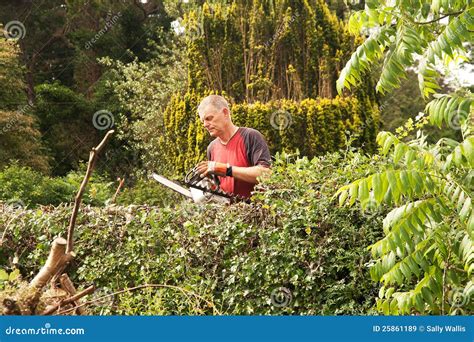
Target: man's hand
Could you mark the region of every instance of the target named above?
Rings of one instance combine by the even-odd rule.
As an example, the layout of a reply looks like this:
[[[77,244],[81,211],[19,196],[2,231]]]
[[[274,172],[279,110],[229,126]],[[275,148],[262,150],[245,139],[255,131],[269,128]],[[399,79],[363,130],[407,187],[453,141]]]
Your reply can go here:
[[[217,162],[213,161],[201,161],[196,167],[196,171],[200,174],[202,178],[206,177],[212,174],[219,176],[224,177],[226,176],[227,166],[227,164]]]

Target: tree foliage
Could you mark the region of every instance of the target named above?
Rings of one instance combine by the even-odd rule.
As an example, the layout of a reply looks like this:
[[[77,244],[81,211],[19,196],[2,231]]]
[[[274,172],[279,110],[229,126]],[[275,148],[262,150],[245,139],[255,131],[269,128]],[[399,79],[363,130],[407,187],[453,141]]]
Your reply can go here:
[[[471,40],[474,27],[474,8],[471,1],[426,1],[368,2],[366,9],[353,15],[350,21],[353,29],[368,29],[371,33],[369,37],[356,51],[341,73],[338,83],[339,90],[356,85],[363,70],[370,68],[376,60],[383,58],[383,68],[377,86],[378,91],[387,93],[398,86],[407,69],[414,64],[415,55],[421,55],[419,65],[419,86],[422,94],[431,99],[424,110],[429,122],[438,126],[461,131],[461,141],[443,138],[434,144],[428,144],[422,131],[418,131],[417,138],[406,142],[393,134],[386,132],[379,133],[377,140],[382,155],[390,160],[385,169],[343,187],[338,192],[340,204],[347,202],[351,205],[359,201],[362,207],[376,207],[384,203],[395,207],[384,219],[385,237],[370,247],[374,258],[371,273],[373,279],[382,283],[377,304],[378,309],[386,314],[408,314],[413,312],[441,314],[472,313],[473,305],[471,298],[474,290],[472,275],[474,268],[474,212],[472,208],[474,153],[474,138],[472,130],[474,97],[468,89],[461,89],[451,94],[435,94],[439,87],[435,81],[438,74],[435,64],[437,60],[448,62],[465,53],[464,42]],[[449,22],[445,25],[439,23],[440,18],[449,17]]]
[[[167,43],[175,36],[170,24],[172,20],[162,0],[150,0],[145,3],[137,1],[105,1],[99,0],[87,1],[51,0],[38,6],[29,1],[0,2],[0,22],[5,24],[16,22],[21,28],[21,34],[15,42],[9,42],[18,47],[19,57],[16,62],[22,68],[12,68],[8,65],[1,71],[18,73],[11,79],[10,86],[4,82],[0,85],[0,102],[7,101],[16,108],[25,105],[25,89],[30,106],[28,112],[39,118],[39,126],[43,144],[50,158],[52,173],[62,176],[79,165],[81,160],[87,159],[89,148],[95,144],[102,133],[92,125],[93,114],[100,110],[110,112],[117,126],[120,126],[121,111],[128,115],[127,107],[122,108],[114,93],[104,85],[111,79],[111,72],[99,62],[99,58],[108,58],[124,64],[133,62],[144,63],[152,60],[155,67],[173,54]],[[107,158],[108,164],[100,160],[101,168],[116,176],[131,172],[130,144],[123,140],[115,139],[109,150],[114,155]],[[3,98],[3,92],[17,91],[16,83],[22,83],[21,100],[13,93]],[[35,140],[41,141],[36,135]]]
[[[52,159],[52,172],[56,175],[65,175],[69,170],[79,167],[79,160],[87,160],[90,149],[99,138],[99,131],[93,127],[93,115],[97,109],[92,102],[88,101],[81,95],[76,93],[67,87],[56,83],[54,84],[42,84],[36,88],[37,97],[34,109],[34,113],[37,117],[42,134],[42,139]]]
[[[19,49],[16,42],[8,41],[2,36],[0,36],[0,169],[9,164],[12,160],[16,160],[24,164],[37,169],[43,172],[49,172],[49,161],[42,146],[40,139],[41,136],[37,126],[37,121],[32,114],[32,109],[26,99],[25,84],[23,81],[23,70],[19,58]]]
[[[95,0],[91,1],[75,0],[50,0],[38,6],[29,1],[11,2],[1,2],[0,7],[0,22],[7,23],[13,20],[18,20],[23,24],[25,33],[20,42],[22,53],[22,60],[25,64],[29,101],[34,99],[34,87],[42,83],[58,80],[64,85],[85,94],[91,95],[95,84],[102,76],[102,68],[96,58],[108,56],[124,62],[129,62],[136,58],[147,60],[154,55],[153,49],[150,50],[150,44],[162,45],[166,39],[162,33],[171,30],[170,23],[172,19],[168,15],[161,0],[150,0],[145,4],[138,1],[127,1]]]
[[[299,1],[278,0],[255,0],[253,1],[205,1],[201,7],[186,14],[184,22],[188,42],[187,49],[189,72],[189,85],[192,90],[199,92],[212,91],[225,92],[239,102],[267,101],[284,98],[295,100],[322,97],[332,98],[336,96],[335,79],[354,46],[354,37],[347,30],[345,26],[329,9],[327,4],[321,0]],[[374,91],[368,86],[369,92]]]
[[[0,108],[4,110],[11,110],[16,109],[22,105],[26,104],[26,100],[25,91],[26,87],[24,81],[23,82],[24,71],[21,64],[19,56],[19,48],[16,42],[7,40],[2,36],[0,36]],[[0,33],[3,29],[0,25]]]

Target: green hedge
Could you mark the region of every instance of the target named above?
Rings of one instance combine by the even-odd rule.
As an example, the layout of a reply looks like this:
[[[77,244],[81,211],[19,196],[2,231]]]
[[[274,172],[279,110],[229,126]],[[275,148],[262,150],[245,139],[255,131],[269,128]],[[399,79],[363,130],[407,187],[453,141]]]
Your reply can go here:
[[[379,118],[379,113],[377,107],[369,102],[361,102],[353,97],[338,97],[334,99],[308,99],[298,102],[287,100],[282,100],[266,103],[241,104],[233,105],[231,109],[234,123],[239,126],[245,126],[254,128],[260,131],[266,138],[272,155],[281,151],[291,152],[299,151],[301,155],[311,157],[345,148],[348,137],[355,136],[355,145],[364,146],[368,152],[374,150]],[[197,112],[197,107],[202,97],[194,93],[188,93],[183,96],[176,96],[170,102],[163,115],[163,132],[156,147],[158,151],[154,155],[159,157],[156,161],[156,168],[168,174],[182,175],[185,171],[191,168],[199,161],[205,158],[206,148],[211,139],[199,119]]]
[[[119,207],[83,207],[80,212],[75,238],[75,251],[77,255],[68,271],[77,287],[84,288],[93,282],[98,288],[98,295],[147,283],[168,286],[138,290],[111,297],[111,301],[96,303],[90,307],[92,313],[143,314],[370,314],[378,292],[378,286],[371,281],[369,273],[370,256],[366,248],[382,236],[382,213],[361,212],[357,209],[338,206],[332,197],[337,188],[366,173],[376,171],[377,162],[358,154],[346,158],[335,154],[311,160],[304,158],[289,163],[285,156],[277,157],[271,177],[262,183],[252,203],[228,206],[182,202],[167,208],[141,206]],[[0,227],[14,217],[0,247],[0,267],[9,272],[13,270],[11,262],[14,255],[19,255],[18,265],[24,278],[29,279],[38,271],[47,256],[51,241],[58,235],[64,235],[72,207],[61,207],[25,211],[17,218],[18,212],[0,205]],[[277,305],[278,294],[291,296],[285,305]],[[213,304],[217,311],[201,298]]]

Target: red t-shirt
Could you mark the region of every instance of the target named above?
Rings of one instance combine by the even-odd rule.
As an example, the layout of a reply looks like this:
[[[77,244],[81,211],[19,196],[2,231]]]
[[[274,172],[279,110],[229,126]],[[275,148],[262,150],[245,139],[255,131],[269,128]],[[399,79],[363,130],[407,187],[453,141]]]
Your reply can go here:
[[[262,134],[253,128],[240,127],[227,143],[226,145],[222,144],[218,138],[214,139],[209,145],[207,149],[207,157],[209,161],[215,161],[223,163],[227,163],[232,166],[247,167],[259,165],[269,168],[271,165],[271,158],[268,146]],[[221,184],[221,189],[228,193],[239,195],[249,198],[255,185],[232,177],[219,177]]]

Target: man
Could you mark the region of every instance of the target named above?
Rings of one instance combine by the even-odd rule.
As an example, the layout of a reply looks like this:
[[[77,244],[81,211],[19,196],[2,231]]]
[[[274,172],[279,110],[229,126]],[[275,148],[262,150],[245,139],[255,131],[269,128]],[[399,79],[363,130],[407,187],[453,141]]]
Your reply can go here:
[[[259,176],[268,171],[271,165],[271,156],[266,142],[262,134],[255,129],[235,126],[232,121],[228,103],[223,96],[211,95],[203,99],[198,108],[198,112],[201,121],[211,136],[216,138],[209,145],[207,149],[207,161],[200,162],[197,166],[197,171],[204,177],[211,174],[218,175],[221,183],[221,189],[228,193],[239,195],[249,198]]]

